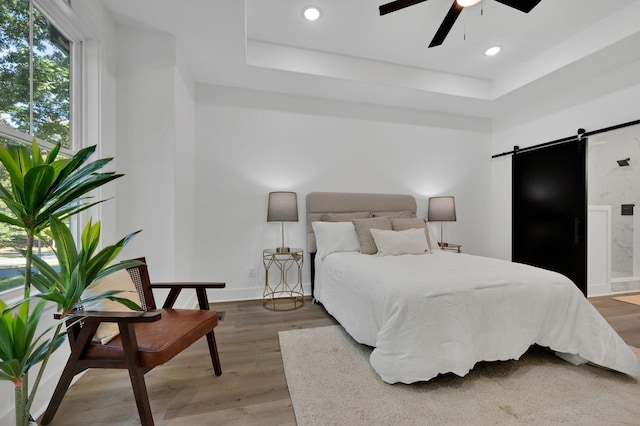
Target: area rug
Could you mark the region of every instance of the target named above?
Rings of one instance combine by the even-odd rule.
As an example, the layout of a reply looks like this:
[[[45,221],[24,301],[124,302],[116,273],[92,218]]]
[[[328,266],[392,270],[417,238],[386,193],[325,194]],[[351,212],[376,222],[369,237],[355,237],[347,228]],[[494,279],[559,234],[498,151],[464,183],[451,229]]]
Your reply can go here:
[[[613,300],[616,300],[636,305],[640,305],[640,295],[632,295],[628,296],[622,296],[614,297]]]
[[[562,360],[543,348],[533,347],[517,361],[490,362],[480,363],[466,376],[461,378],[452,374],[442,375],[432,380],[411,385],[396,384],[391,386],[382,381],[369,364],[371,348],[357,344],[339,325],[280,332],[279,337],[286,378],[298,425],[420,425],[445,424],[502,425],[525,424],[636,425],[640,420],[640,382],[630,376],[589,365],[575,366]]]

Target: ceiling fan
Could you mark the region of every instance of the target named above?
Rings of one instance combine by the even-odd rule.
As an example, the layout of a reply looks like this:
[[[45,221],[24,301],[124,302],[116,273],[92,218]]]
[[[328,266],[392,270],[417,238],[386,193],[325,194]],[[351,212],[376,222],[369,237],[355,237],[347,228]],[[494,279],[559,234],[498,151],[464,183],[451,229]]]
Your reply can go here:
[[[429,46],[429,48],[441,45],[450,31],[458,17],[464,8],[476,4],[482,0],[454,0],[452,5],[432,40]],[[379,6],[380,16],[384,15],[428,0],[396,0],[389,3]],[[521,11],[528,14],[541,0],[495,0],[505,5]]]

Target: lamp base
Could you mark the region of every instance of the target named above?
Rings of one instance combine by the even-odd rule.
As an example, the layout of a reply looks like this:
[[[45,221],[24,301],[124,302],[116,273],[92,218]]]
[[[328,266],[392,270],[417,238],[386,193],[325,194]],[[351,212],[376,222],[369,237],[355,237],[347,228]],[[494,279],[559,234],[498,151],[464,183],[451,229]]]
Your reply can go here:
[[[276,248],[276,253],[290,253],[290,248],[288,247],[283,247],[285,246]]]

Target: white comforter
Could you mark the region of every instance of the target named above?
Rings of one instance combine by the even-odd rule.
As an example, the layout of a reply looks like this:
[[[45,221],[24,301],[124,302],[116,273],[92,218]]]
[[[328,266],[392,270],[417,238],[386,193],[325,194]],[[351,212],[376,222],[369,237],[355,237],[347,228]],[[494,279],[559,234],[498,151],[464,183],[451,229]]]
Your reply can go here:
[[[409,383],[431,379],[441,373],[452,372],[463,377],[479,361],[518,359],[533,343],[549,347],[565,359],[575,363],[587,361],[635,376],[640,376],[640,363],[632,351],[569,279],[557,273],[516,263],[469,255],[437,251],[433,254],[378,257],[356,253],[333,253],[316,262],[315,296],[357,342],[375,347],[370,359],[372,366],[384,381]]]

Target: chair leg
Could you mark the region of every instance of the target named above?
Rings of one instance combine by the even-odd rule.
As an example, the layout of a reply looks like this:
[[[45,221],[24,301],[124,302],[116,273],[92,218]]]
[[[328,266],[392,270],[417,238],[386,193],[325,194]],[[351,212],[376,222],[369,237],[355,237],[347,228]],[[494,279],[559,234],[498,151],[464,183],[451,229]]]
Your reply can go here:
[[[147,370],[139,365],[139,356],[137,346],[137,342],[134,330],[133,324],[125,324],[119,323],[119,326],[125,361],[128,370],[139,415],[142,426],[154,426],[154,422],[149,401],[144,375]]]
[[[217,347],[215,339],[214,330],[211,330],[206,336],[209,348],[211,358],[216,377],[217,376],[221,376],[222,372]],[[196,292],[199,303],[200,310],[209,310],[208,297],[206,293],[206,289],[202,288],[197,288]]]
[[[210,354],[214,370],[216,376],[220,376],[222,373],[221,366],[218,353],[217,346],[215,339],[214,331],[213,330],[206,334]]]
[[[60,378],[53,394],[42,419],[40,424],[47,425],[52,421],[72,381],[76,374],[75,371],[75,365],[70,365],[68,362]]]
[[[140,419],[142,426],[153,426],[154,422],[149,401],[148,394],[144,377],[144,370],[140,368],[129,368],[129,374]]]
[[[54,418],[61,403],[75,375],[85,370],[86,368],[78,367],[77,363],[91,337],[99,324],[89,324],[84,327],[75,341],[72,346],[72,350],[57,385],[41,421],[43,425],[49,424]]]

